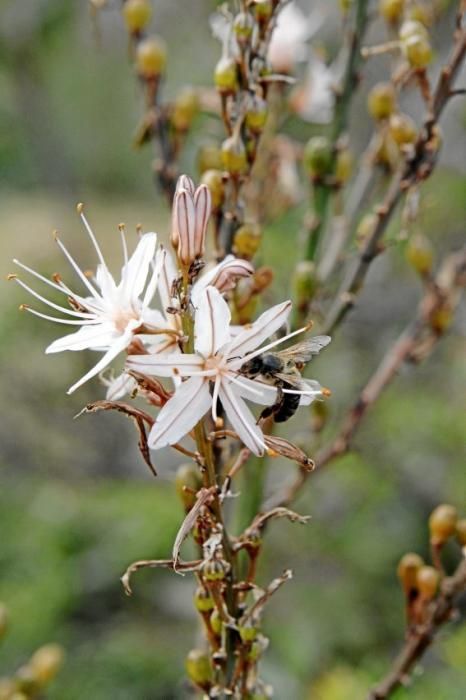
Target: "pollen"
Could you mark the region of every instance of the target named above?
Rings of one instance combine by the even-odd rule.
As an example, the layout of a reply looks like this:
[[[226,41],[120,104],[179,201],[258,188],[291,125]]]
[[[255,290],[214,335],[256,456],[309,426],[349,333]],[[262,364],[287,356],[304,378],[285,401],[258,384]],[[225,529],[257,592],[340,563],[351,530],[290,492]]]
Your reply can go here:
[[[76,205],[76,210],[79,215],[81,215],[83,212],[84,208],[84,204],[81,202]]]
[[[17,274],[13,273],[8,273],[6,277],[7,281],[11,281],[16,279],[18,278]]]

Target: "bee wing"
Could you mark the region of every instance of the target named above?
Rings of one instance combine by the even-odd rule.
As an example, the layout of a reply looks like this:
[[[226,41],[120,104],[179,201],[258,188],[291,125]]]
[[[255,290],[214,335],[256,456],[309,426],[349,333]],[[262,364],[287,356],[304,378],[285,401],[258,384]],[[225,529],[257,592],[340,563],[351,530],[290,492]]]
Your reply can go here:
[[[296,374],[274,373],[274,377],[292,386],[297,389],[301,389],[303,384],[301,376],[297,372]]]
[[[329,336],[322,335],[324,336],[317,336],[296,344],[290,347],[276,353],[283,361],[291,360],[304,363],[309,361],[313,356],[318,354],[321,350],[330,343],[331,339]]]

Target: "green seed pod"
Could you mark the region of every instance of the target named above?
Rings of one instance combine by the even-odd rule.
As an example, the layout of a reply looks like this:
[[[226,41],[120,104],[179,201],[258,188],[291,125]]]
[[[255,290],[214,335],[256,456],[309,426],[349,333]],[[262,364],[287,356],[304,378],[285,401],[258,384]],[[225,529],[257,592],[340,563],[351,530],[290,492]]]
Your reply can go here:
[[[419,233],[411,237],[406,248],[405,255],[407,260],[419,275],[423,276],[427,275],[431,272],[433,265],[434,255],[432,247],[428,239],[423,235]]]
[[[398,577],[405,591],[408,592],[417,586],[417,572],[424,564],[423,559],[415,553],[406,553],[401,559],[398,565],[397,572]]]
[[[417,131],[415,123],[408,115],[401,113],[395,113],[390,116],[389,127],[389,132],[394,141],[400,146],[402,146],[415,142],[417,137]]]
[[[210,616],[210,624],[212,629],[217,636],[221,635],[223,624],[222,620],[217,609],[214,609]]]
[[[191,87],[185,87],[177,96],[174,101],[171,121],[175,129],[179,131],[187,131],[190,127],[192,122],[199,110],[199,100],[196,90]]]
[[[417,586],[416,586],[423,598],[430,600],[436,595],[440,580],[440,574],[434,567],[425,565],[418,569],[417,574]]]
[[[462,546],[466,546],[466,519],[460,519],[462,520],[458,520],[456,527],[456,536],[459,542]]]
[[[179,466],[176,473],[175,482],[176,491],[186,510],[189,511],[193,506],[196,501],[196,493],[202,486],[202,479],[198,469],[194,463],[187,463]]]
[[[394,111],[396,107],[396,94],[393,85],[390,83],[379,82],[369,92],[367,104],[369,113],[374,119],[378,121],[388,118]]]
[[[423,69],[432,61],[433,53],[431,45],[427,37],[419,35],[413,35],[402,41],[401,46],[402,51],[409,63],[411,67]]]
[[[224,579],[226,575],[227,571],[224,562],[218,559],[214,559],[205,562],[202,569],[203,575],[206,580],[211,582],[220,581]]]
[[[254,20],[250,13],[246,12],[240,12],[235,17],[233,25],[233,30],[239,46],[244,47],[248,45],[254,28]]]
[[[224,169],[232,175],[237,176],[245,173],[247,169],[247,157],[246,150],[242,141],[239,136],[233,135],[225,140],[222,145],[222,161]]]
[[[256,639],[258,632],[257,628],[253,625],[249,623],[245,623],[247,624],[238,627],[238,631],[240,636],[243,643],[251,643]]]
[[[262,238],[262,232],[260,226],[254,223],[245,223],[237,229],[234,235],[233,242],[233,251],[237,257],[249,260],[254,256],[259,248]]]
[[[455,535],[458,518],[457,510],[454,506],[447,504],[440,504],[431,514],[429,520],[429,529],[432,542],[439,544],[443,544],[451,537]]]
[[[313,178],[320,178],[329,174],[331,169],[333,153],[331,144],[325,136],[313,136],[307,143],[304,150],[303,158],[303,162],[306,172]]]
[[[49,683],[56,676],[63,664],[65,653],[63,647],[57,644],[51,643],[43,646],[36,650],[30,660],[29,664],[37,681],[41,686]]]
[[[122,10],[126,25],[129,31],[133,33],[142,30],[149,22],[151,17],[152,11],[151,3],[147,0],[125,0]]]
[[[392,24],[396,24],[402,19],[404,7],[404,0],[380,0],[379,5],[379,13],[387,23]]]
[[[211,684],[213,675],[210,660],[207,654],[203,651],[199,649],[193,649],[188,654],[185,665],[188,676],[194,683],[204,689],[207,689]]]
[[[214,75],[214,82],[217,89],[220,93],[225,95],[234,94],[238,87],[238,78],[236,61],[232,58],[228,57],[222,57],[218,62],[215,68]]]
[[[225,195],[225,189],[222,171],[218,169],[208,169],[202,173],[201,180],[201,184],[205,184],[209,189],[211,196],[212,208],[215,212],[223,203]]]
[[[205,144],[199,148],[197,159],[197,166],[200,174],[202,174],[208,170],[221,170],[223,166],[221,149],[215,144]]]
[[[318,279],[315,264],[311,261],[303,260],[297,264],[292,277],[292,281],[294,293],[298,306],[305,304],[314,297],[318,287]]]
[[[267,118],[268,113],[266,100],[256,95],[250,97],[245,116],[245,123],[248,129],[255,134],[259,134],[263,131]]]
[[[194,597],[194,603],[197,610],[202,613],[209,612],[214,609],[214,601],[208,591],[202,587],[198,587],[195,592]]]
[[[140,42],[137,48],[136,55],[136,64],[138,72],[141,76],[147,79],[156,78],[160,76],[165,69],[167,55],[164,42],[158,38],[154,37],[150,37]]]

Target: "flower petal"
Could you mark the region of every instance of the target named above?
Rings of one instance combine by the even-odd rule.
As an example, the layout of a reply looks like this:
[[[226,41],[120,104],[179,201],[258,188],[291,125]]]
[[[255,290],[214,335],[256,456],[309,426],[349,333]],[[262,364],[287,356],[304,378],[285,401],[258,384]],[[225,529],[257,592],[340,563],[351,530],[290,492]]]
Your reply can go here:
[[[269,406],[275,403],[277,396],[277,391],[276,387],[264,383],[257,380],[253,380],[247,377],[238,374],[234,379],[234,390],[236,394],[244,398],[259,404]]]
[[[115,332],[113,324],[109,323],[103,323],[96,326],[84,326],[77,331],[57,339],[48,346],[45,351],[48,354],[69,350],[76,351],[87,349],[95,349],[109,346],[115,341]]]
[[[228,305],[219,292],[213,287],[208,286],[200,296],[198,300],[198,306],[195,315],[195,350],[206,358],[215,355],[216,352],[230,340],[229,326],[231,318],[231,313]]]
[[[189,376],[192,372],[196,372],[202,369],[204,363],[201,357],[195,354],[158,353],[151,355],[128,355],[126,364],[128,368],[139,372],[153,376],[167,377],[180,376]]]
[[[235,391],[232,384],[227,382],[222,382],[220,389],[219,396],[228,418],[233,428],[238,435],[240,439],[252,452],[258,456],[263,456],[265,445],[262,431],[256,423],[256,420],[244,401]]]
[[[195,213],[195,225],[194,248],[194,252],[196,256],[202,256],[205,251],[205,237],[207,226],[211,211],[211,196],[209,188],[205,185],[201,185],[196,189],[194,197]]]
[[[156,257],[161,258],[161,266],[159,280],[158,290],[161,302],[163,312],[165,313],[167,308],[173,305],[173,301],[171,292],[173,283],[178,276],[178,272],[172,256],[168,250],[161,246],[157,252]]]
[[[194,241],[196,222],[196,216],[194,203],[191,194],[186,190],[180,189],[175,196],[174,209],[174,228],[178,233],[178,255],[179,259],[183,264],[188,265],[193,261],[195,256],[194,249]]]
[[[131,376],[124,372],[123,372],[109,382],[106,394],[106,399],[110,401],[116,401],[131,393],[136,386],[137,388],[137,382]]]
[[[166,404],[160,412],[156,421],[150,432],[148,440],[149,447],[156,449],[175,443],[190,432],[191,430],[210,408],[212,399],[209,390],[209,382],[199,377],[193,377],[180,385],[173,396]]]
[[[191,299],[194,306],[196,306],[200,295],[205,288],[210,285],[215,287],[223,293],[234,287],[237,280],[241,277],[247,277],[254,273],[254,267],[247,261],[235,258],[233,255],[227,255],[223,261],[209,270],[205,271],[193,287],[191,293]]]
[[[135,250],[128,262],[123,268],[122,273],[122,279],[118,290],[130,301],[137,300],[144,288],[147,280],[149,268],[154,258],[157,239],[156,233],[146,233],[141,237]]]
[[[286,301],[273,307],[265,312],[253,323],[235,337],[228,349],[228,353],[231,358],[236,355],[241,357],[260,346],[265,340],[273,335],[286,321],[291,310],[292,306],[291,301]]]

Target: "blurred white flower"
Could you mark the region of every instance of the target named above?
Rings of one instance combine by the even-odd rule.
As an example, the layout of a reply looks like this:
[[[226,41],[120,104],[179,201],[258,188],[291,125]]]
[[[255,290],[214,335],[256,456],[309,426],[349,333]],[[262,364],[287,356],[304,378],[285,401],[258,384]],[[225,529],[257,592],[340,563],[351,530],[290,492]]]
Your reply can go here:
[[[309,52],[308,41],[320,28],[324,20],[320,9],[315,9],[307,17],[295,2],[290,2],[279,12],[276,26],[273,32],[269,48],[268,57],[274,71],[286,73],[292,72],[298,62],[305,61]]]
[[[186,378],[160,412],[149,436],[149,446],[154,449],[175,443],[190,432],[200,419],[211,409],[213,421],[217,422],[217,403],[219,399],[231,425],[243,443],[256,455],[261,456],[266,448],[262,431],[246,403],[245,399],[264,405],[271,405],[276,401],[277,389],[256,379],[249,379],[239,373],[241,366],[254,357],[295,335],[298,331],[258,349],[264,341],[276,332],[286,321],[291,309],[291,302],[287,301],[266,311],[254,322],[235,335],[231,331],[231,315],[228,305],[218,290],[209,285],[199,297],[195,318],[194,345],[195,353],[175,355],[166,353],[149,355],[129,355],[126,366],[143,374],[165,377],[176,376]],[[320,386],[315,383],[298,392],[307,404],[320,394]]]
[[[128,347],[136,334],[143,332],[160,331],[160,322],[164,320],[161,314],[149,308],[157,287],[160,264],[154,263],[157,238],[156,233],[147,233],[141,237],[133,254],[129,259],[123,231],[122,238],[124,258],[120,282],[118,286],[108,269],[97,241],[82,210],[82,205],[78,205],[78,210],[99,259],[95,276],[90,280],[57,236],[56,241],[90,296],[83,296],[74,292],[56,275],[53,282],[17,260],[13,262],[44,283],[65,295],[71,308],[67,308],[49,300],[31,288],[14,274],[13,279],[42,303],[62,313],[65,317],[50,316],[22,304],[22,308],[37,316],[62,324],[81,327],[77,331],[57,339],[46,348],[46,353],[54,353],[69,350],[75,351],[87,349],[100,351],[104,353],[95,366],[67,390],[69,394],[88,380],[102,371],[117,355]]]
[[[335,86],[338,77],[334,66],[328,65],[313,52],[309,60],[304,81],[293,93],[290,102],[291,108],[305,121],[322,124],[328,123],[332,120],[335,98]]]

